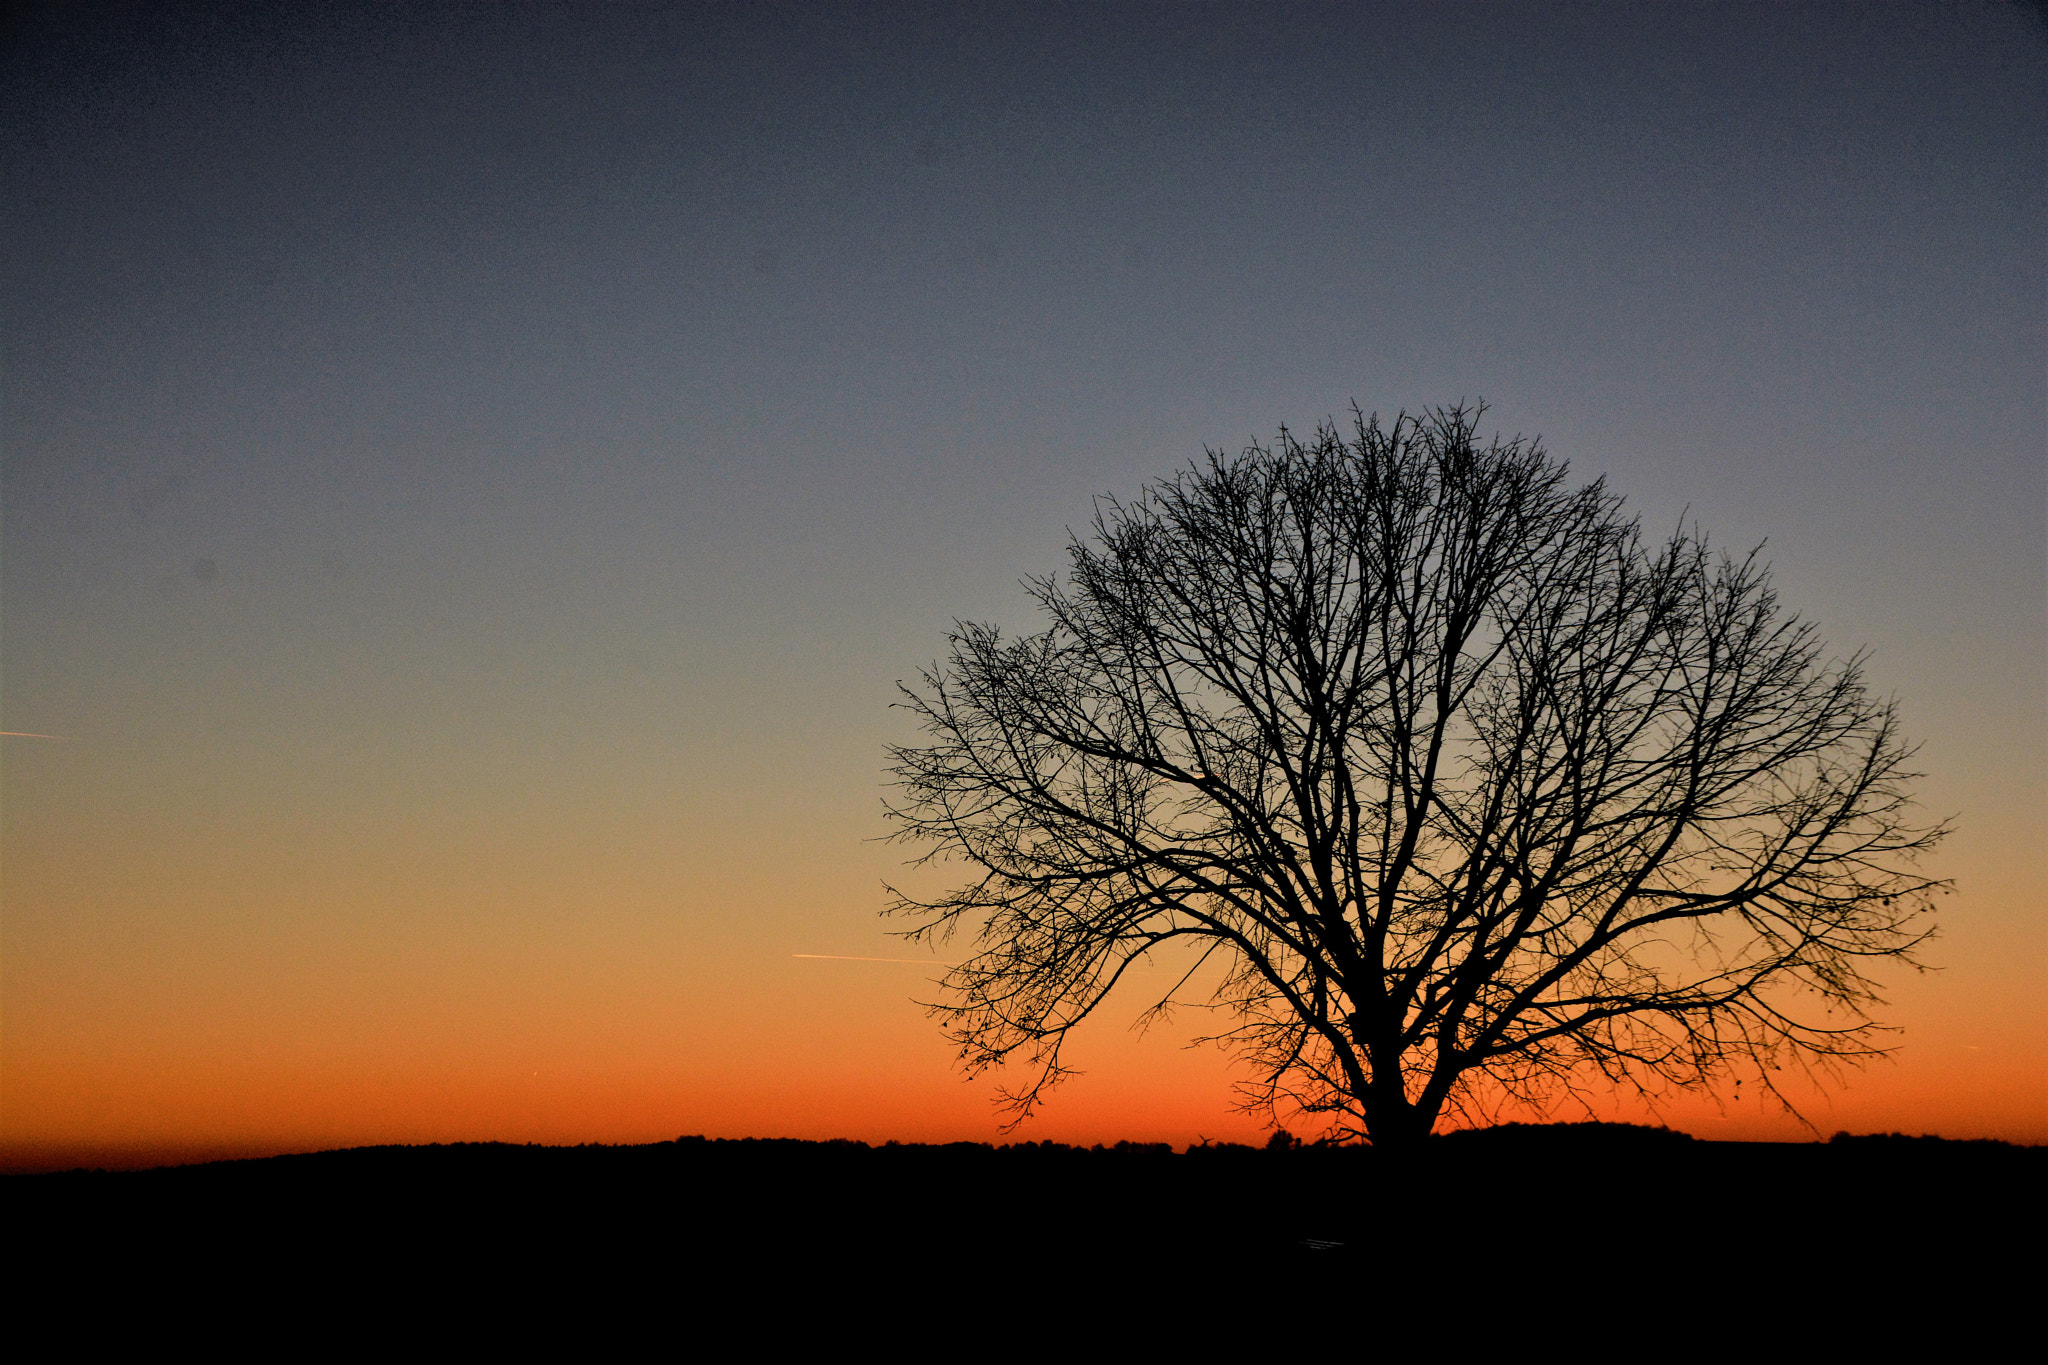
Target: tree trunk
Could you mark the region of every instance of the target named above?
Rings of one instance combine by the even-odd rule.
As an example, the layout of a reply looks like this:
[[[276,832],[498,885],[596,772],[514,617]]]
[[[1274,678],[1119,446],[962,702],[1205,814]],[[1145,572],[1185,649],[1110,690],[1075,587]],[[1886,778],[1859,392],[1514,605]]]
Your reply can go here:
[[[1409,1101],[1397,1082],[1390,1086],[1374,1086],[1366,1107],[1367,1129],[1372,1145],[1378,1149],[1407,1151],[1420,1146],[1429,1136],[1436,1116],[1434,1109],[1426,1110]]]

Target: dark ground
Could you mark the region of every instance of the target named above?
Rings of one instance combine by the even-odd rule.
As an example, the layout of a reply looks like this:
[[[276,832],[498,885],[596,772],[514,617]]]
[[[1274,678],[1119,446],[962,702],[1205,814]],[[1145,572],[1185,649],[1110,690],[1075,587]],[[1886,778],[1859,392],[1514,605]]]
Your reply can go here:
[[[1360,1148],[1252,1148],[902,1146],[687,1138],[649,1146],[553,1148],[484,1144],[371,1148],[125,1173],[84,1171],[0,1179],[16,1263],[9,1296],[120,1335],[175,1323],[280,1321],[457,1323],[468,1312],[493,1333],[581,1316],[589,1333],[630,1321],[727,1322],[822,1340],[836,1333],[990,1331],[1025,1355],[1034,1336],[1094,1320],[1126,1334],[1187,1329],[1211,1313],[1219,1331],[1365,1315],[1519,1337],[1547,1322],[1597,1336],[1647,1325],[1677,1336],[1731,1326],[1820,1342],[1861,1324],[1996,1317],[2038,1294],[2046,1149],[1883,1136],[1810,1144],[1703,1143],[1660,1130],[1586,1124],[1504,1128],[1446,1136],[1404,1160]]]

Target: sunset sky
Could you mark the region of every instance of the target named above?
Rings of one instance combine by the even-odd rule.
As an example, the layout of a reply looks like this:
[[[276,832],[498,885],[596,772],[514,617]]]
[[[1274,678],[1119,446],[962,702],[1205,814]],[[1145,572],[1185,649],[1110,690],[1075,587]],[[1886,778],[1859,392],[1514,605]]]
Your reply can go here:
[[[916,734],[891,701],[961,618],[1033,627],[1019,578],[1056,569],[1096,498],[1338,413],[1484,399],[1488,430],[1529,434],[1664,530],[1688,517],[1733,550],[1765,543],[1781,596],[1902,705],[1927,817],[1956,823],[1929,869],[1954,882],[1924,974],[1886,972],[1898,1054],[1802,1106],[1815,1128],[2048,1140],[2048,28],[2035,5],[1946,4],[48,6],[11,21],[0,60],[0,195],[6,229],[0,399],[0,859],[0,1167],[19,1169],[428,1140],[645,1141],[683,1134],[997,1140],[1001,1116],[919,1009],[932,975],[880,920],[907,849],[883,843],[884,747]],[[1017,1138],[1259,1141],[1195,1015],[1138,1037],[1139,996],[1075,1044],[1084,1069]],[[1809,1137],[1796,1118],[1734,1095],[1599,1111],[1718,1137]]]

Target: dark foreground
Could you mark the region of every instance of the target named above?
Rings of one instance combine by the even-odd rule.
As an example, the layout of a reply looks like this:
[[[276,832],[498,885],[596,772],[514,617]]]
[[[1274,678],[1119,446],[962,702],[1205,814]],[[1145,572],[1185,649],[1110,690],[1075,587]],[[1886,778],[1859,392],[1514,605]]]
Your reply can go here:
[[[591,1332],[628,1319],[745,1317],[759,1329],[816,1333],[851,1312],[867,1331],[920,1334],[933,1324],[1014,1322],[1016,1332],[1051,1330],[1066,1314],[1138,1326],[1213,1312],[1219,1324],[1261,1317],[1285,1338],[1295,1315],[1393,1315],[1503,1332],[1559,1314],[1589,1332],[1600,1322],[1765,1322],[1785,1312],[1792,1335],[1968,1310],[1976,1322],[2037,1279],[2047,1148],[1868,1137],[1817,1145],[1705,1143],[1654,1130],[1575,1124],[1451,1135],[1400,1161],[1371,1150],[1040,1146],[893,1146],[760,1140],[553,1148],[488,1144],[371,1148],[127,1173],[77,1172],[3,1180],[18,1304],[94,1301],[104,1327],[131,1313],[169,1319],[287,1305],[338,1322],[409,1311],[443,1323],[458,1304],[498,1325],[587,1313]]]

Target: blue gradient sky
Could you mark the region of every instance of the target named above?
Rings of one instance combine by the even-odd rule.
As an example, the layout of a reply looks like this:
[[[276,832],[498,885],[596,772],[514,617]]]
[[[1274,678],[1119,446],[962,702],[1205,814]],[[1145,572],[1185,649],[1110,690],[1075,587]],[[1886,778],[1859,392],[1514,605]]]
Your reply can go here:
[[[0,798],[0,1139],[11,1152],[202,1150],[461,1137],[620,1140],[688,1131],[986,1137],[997,1119],[911,1004],[920,969],[791,960],[790,952],[900,955],[874,914],[901,851],[878,844],[884,743],[907,738],[892,686],[938,653],[953,617],[1031,625],[1016,579],[1056,568],[1097,493],[1126,493],[1196,456],[1344,412],[1478,399],[1664,528],[1689,515],[1731,549],[1767,542],[1781,594],[1900,700],[1922,752],[1928,813],[1958,820],[1936,870],[1957,880],[1931,976],[1898,981],[1903,1053],[1818,1110],[1818,1124],[2048,1139],[2043,769],[2047,769],[2048,27],[2028,6],[1949,6],[281,7],[54,7],[13,21],[0,78],[6,236],[0,723],[69,740],[6,739]],[[1092,1074],[1038,1120],[1040,1136],[1236,1135],[1223,1065],[1105,1026]],[[1704,1105],[1674,1118],[1711,1134],[1796,1133],[1781,1117]]]

